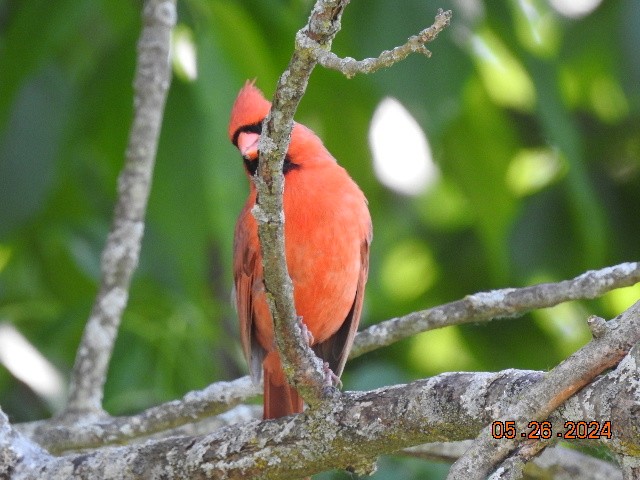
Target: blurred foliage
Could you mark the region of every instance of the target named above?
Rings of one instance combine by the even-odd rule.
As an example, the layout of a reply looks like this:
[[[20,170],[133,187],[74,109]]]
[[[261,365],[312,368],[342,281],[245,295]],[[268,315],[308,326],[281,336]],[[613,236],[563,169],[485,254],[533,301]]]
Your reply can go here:
[[[432,22],[437,7],[453,9],[453,24],[430,46],[434,57],[413,56],[390,69],[349,80],[334,72],[316,68],[296,118],[315,129],[369,198],[375,232],[363,326],[489,289],[570,278],[586,270],[638,259],[640,230],[640,66],[640,11],[635,0],[607,0],[579,19],[564,17],[544,0],[407,0],[401,3],[370,0],[350,4],[333,47],[336,54],[363,58],[399,44]],[[117,176],[122,163],[131,116],[133,72],[141,2],[128,0],[57,1],[54,6],[44,0],[0,1],[0,322],[11,323],[67,377],[99,279],[99,257],[111,219]],[[180,37],[193,42],[197,57],[197,77],[193,80],[177,56],[161,137],[141,259],[113,357],[105,395],[105,407],[113,414],[130,412],[246,372],[230,300],[232,227],[248,190],[240,159],[225,134],[230,107],[244,79],[254,78],[269,97],[290,56],[295,32],[306,22],[312,0],[180,0],[179,9]],[[344,377],[346,389],[367,389],[453,370],[549,369],[590,339],[583,319],[591,312],[611,318],[639,297],[640,291],[633,287],[591,302],[571,303],[508,321],[429,332],[350,362]],[[402,196],[382,186],[373,173],[367,135],[374,108],[385,96],[397,97],[424,129],[441,173],[437,182],[420,196]],[[0,365],[0,404],[15,422],[50,416],[49,405]],[[398,478],[440,478],[447,469],[421,462],[386,459],[375,478]]]

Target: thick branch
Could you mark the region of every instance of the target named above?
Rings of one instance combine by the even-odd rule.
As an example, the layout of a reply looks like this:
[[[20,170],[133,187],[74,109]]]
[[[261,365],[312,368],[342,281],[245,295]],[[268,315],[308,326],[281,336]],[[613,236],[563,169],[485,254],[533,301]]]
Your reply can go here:
[[[44,464],[52,458],[36,444],[26,439],[19,433],[11,427],[7,417],[0,408],[0,479],[4,480],[12,479],[17,468],[22,464],[28,463],[30,468],[34,468],[38,466],[35,461]]]
[[[630,262],[598,270],[588,271],[573,279],[554,283],[547,283],[521,288],[511,288],[477,293],[447,304],[388,320],[372,326],[359,333],[355,339],[351,357],[355,357],[422,332],[446,326],[478,322],[522,315],[530,310],[554,306],[567,301],[596,298],[611,290],[640,283],[640,262]]]
[[[138,44],[138,61],[134,84],[134,117],[131,129],[124,167],[118,181],[118,197],[112,225],[101,259],[101,284],[79,347],[72,375],[66,413],[97,412],[102,410],[103,388],[112,351],[123,311],[126,305],[131,277],[137,265],[144,226],[144,219],[166,96],[170,84],[169,37],[177,16],[175,0],[146,0],[142,16],[144,24]]]
[[[7,417],[0,408],[0,478],[10,478],[20,458],[19,452],[16,452],[16,434],[11,427]]]
[[[588,383],[601,372],[616,365],[640,339],[640,301],[618,317],[606,323],[607,331],[565,360],[546,375],[543,380],[535,384],[523,394],[515,405],[496,413],[496,418],[502,421],[515,421],[516,431],[525,432],[530,421],[544,421],[556,408]],[[483,479],[514,450],[522,439],[517,436],[513,439],[497,439],[492,436],[491,426],[485,428],[477,438],[473,445],[451,468],[448,478]]]
[[[324,67],[339,71],[350,79],[357,74],[370,74],[382,68],[389,67],[403,60],[412,53],[418,52],[430,57],[432,53],[425,47],[425,43],[433,41],[441,31],[449,25],[452,13],[439,9],[433,25],[423,30],[418,34],[409,38],[406,43],[391,50],[385,50],[378,57],[359,60],[349,57],[341,58],[319,45],[308,44],[309,47],[313,47],[317,62]]]
[[[254,421],[224,428],[204,437],[176,437],[123,447],[106,447],[93,452],[50,459],[35,465],[18,461],[13,480],[42,478],[56,479],[131,478],[297,478],[329,469],[367,465],[380,454],[391,453],[412,445],[445,440],[472,439],[493,417],[493,412],[506,410],[516,396],[527,392],[545,376],[542,372],[508,370],[494,373],[448,373],[429,379],[367,392],[350,392],[297,416],[262,422]],[[640,372],[622,364],[618,369],[605,375],[570,399],[549,417],[555,432],[565,431],[563,421],[580,419],[624,425],[633,436],[619,439],[630,449],[639,446],[640,419],[629,407],[629,402],[640,393]],[[614,430],[614,439],[605,443],[613,448],[619,432]]]

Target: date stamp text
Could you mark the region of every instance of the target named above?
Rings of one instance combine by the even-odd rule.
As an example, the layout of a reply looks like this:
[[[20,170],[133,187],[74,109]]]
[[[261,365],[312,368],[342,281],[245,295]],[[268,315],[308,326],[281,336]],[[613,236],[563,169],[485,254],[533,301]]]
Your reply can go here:
[[[513,439],[519,436],[526,439],[547,440],[556,437],[562,439],[611,439],[611,421],[600,422],[596,421],[566,421],[563,428],[559,429],[555,429],[550,421],[532,421],[528,423],[527,430],[522,432],[517,431],[515,421],[494,421],[491,425],[493,439]]]

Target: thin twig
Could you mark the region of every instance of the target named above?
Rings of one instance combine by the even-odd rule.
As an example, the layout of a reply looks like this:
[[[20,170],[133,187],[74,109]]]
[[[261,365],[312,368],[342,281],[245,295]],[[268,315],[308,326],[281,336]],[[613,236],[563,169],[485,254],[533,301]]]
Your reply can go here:
[[[382,52],[378,57],[359,60],[349,57],[341,58],[330,51],[324,49],[319,45],[314,45],[310,39],[306,39],[308,46],[313,47],[318,63],[326,68],[336,70],[351,78],[357,74],[367,74],[372,73],[380,69],[389,67],[403,60],[412,53],[421,53],[430,58],[431,52],[425,47],[425,43],[433,41],[441,31],[449,25],[451,18],[452,12],[439,9],[433,25],[410,37],[405,44]]]
[[[592,381],[594,377],[606,369],[615,366],[640,340],[640,301],[616,318],[606,324],[607,331],[559,364],[540,381],[523,393],[517,403],[505,411],[497,412],[496,419],[500,421],[515,421],[516,432],[525,432],[530,421],[543,421],[562,403],[583,387]],[[485,427],[472,446],[452,467],[449,473],[448,479],[466,478],[470,480],[483,479],[514,450],[522,439],[517,434],[515,439],[493,438],[491,427]]]
[[[134,116],[126,153],[125,165],[118,180],[118,197],[112,225],[101,259],[101,284],[78,350],[71,379],[69,398],[64,414],[98,413],[102,411],[103,390],[109,363],[122,314],[127,302],[130,280],[137,265],[144,226],[144,220],[166,96],[170,84],[169,37],[177,16],[175,0],[146,0],[142,14],[144,24],[138,44],[138,60],[134,83]]]

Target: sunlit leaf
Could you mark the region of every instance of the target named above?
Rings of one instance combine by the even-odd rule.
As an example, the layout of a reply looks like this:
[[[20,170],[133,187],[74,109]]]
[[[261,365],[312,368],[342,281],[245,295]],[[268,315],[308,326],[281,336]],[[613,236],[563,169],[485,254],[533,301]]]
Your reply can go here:
[[[444,328],[423,333],[418,335],[412,339],[409,354],[409,358],[413,366],[421,371],[433,374],[448,371],[467,371],[473,369],[474,362],[456,328]]]
[[[556,54],[558,50],[560,42],[559,36],[560,30],[557,19],[545,1],[539,0],[512,0],[511,2],[516,24],[515,27],[516,32],[521,42],[528,50],[537,55],[545,57],[550,57]]]
[[[389,252],[384,261],[380,279],[388,295],[398,300],[412,300],[418,297],[428,290],[436,281],[438,274],[437,266],[427,245],[414,240],[408,240],[399,243]]]
[[[526,110],[531,110],[535,104],[536,94],[534,86],[528,73],[519,61],[499,39],[494,33],[487,29],[473,35],[470,40],[470,48],[477,65],[484,87],[495,102],[501,105]]]
[[[557,151],[546,149],[530,150],[532,149],[524,149],[516,153],[509,166],[507,172],[506,180],[507,184],[516,195],[523,196],[532,194],[557,180],[565,173],[567,168],[566,161],[559,155]]]

